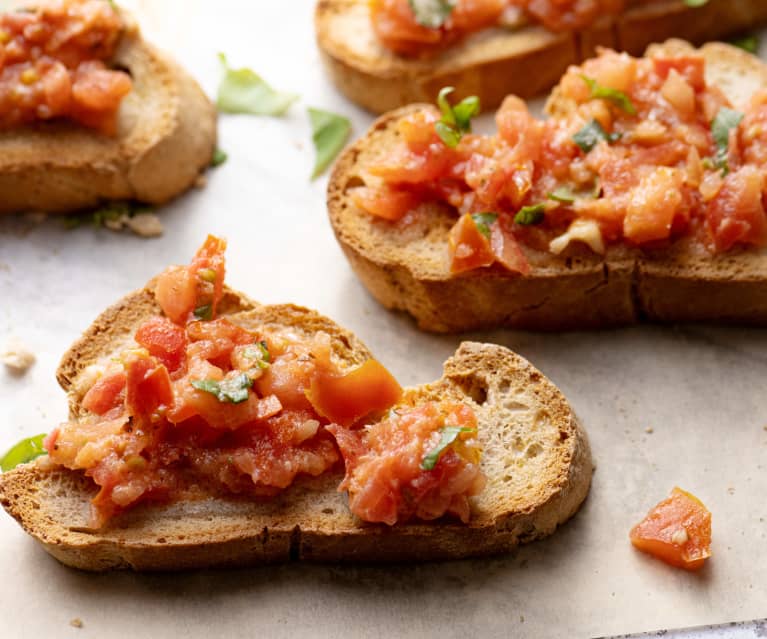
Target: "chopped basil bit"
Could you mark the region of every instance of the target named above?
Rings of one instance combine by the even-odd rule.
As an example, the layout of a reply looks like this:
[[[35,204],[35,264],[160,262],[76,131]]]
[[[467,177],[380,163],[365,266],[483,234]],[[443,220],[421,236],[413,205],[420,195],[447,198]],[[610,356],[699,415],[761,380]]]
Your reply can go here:
[[[447,147],[455,149],[464,134],[471,132],[471,119],[480,113],[480,103],[477,96],[469,96],[453,107],[448,100],[448,95],[454,91],[454,87],[444,87],[439,93],[437,100],[442,116],[439,122],[435,123],[435,130]]]
[[[269,367],[271,359],[267,344],[265,341],[260,341],[253,346],[245,349],[243,355],[250,360],[254,360],[257,366],[262,369],[265,369]]]
[[[47,453],[43,446],[43,441],[47,434],[41,434],[36,436],[25,439],[21,441],[11,448],[0,460],[0,470],[7,472],[19,465],[30,461]]]
[[[224,75],[219,86],[217,100],[217,106],[220,111],[227,113],[239,113],[269,116],[282,116],[298,98],[298,94],[276,91],[250,68],[233,69],[228,66],[226,57],[223,53],[219,53],[219,59],[224,68]]]
[[[200,380],[193,380],[191,383],[194,388],[214,395],[220,402],[236,404],[247,401],[249,390],[254,382],[246,373],[242,373],[234,377],[218,381],[210,379]]]
[[[522,207],[514,218],[514,222],[522,226],[535,225],[541,223],[545,216],[545,206],[542,202],[535,205]]]
[[[494,213],[477,213],[471,215],[472,218],[479,232],[485,237],[490,238],[491,232],[490,227],[496,222],[498,215]]]
[[[704,6],[710,1],[708,0],[685,0],[685,5],[689,7],[696,8]]]
[[[749,34],[730,40],[730,44],[731,44],[748,52],[753,54],[757,54],[760,44],[760,37],[756,34]]]
[[[476,429],[464,428],[453,426],[446,426],[441,429],[441,438],[438,444],[423,457],[420,467],[423,470],[433,470],[438,462],[440,457],[451,444],[458,438],[459,434],[467,432],[470,433],[476,433]]]
[[[94,210],[66,215],[62,220],[65,228],[72,229],[88,224],[98,228],[105,227],[122,226],[122,221],[141,213],[147,213],[152,212],[151,208],[132,202],[122,202],[118,201],[106,205]]]
[[[743,113],[724,107],[717,114],[711,125],[712,135],[717,148],[717,152],[707,167],[704,160],[704,167],[710,168],[711,164],[715,167],[723,171],[724,175],[729,174],[728,157],[730,132],[739,126],[744,117]]]
[[[591,99],[604,99],[612,102],[624,111],[630,115],[636,115],[637,111],[627,94],[621,91],[599,85],[596,80],[585,75],[580,76],[589,87],[591,94]]]
[[[409,4],[415,18],[416,22],[422,26],[433,29],[440,28],[445,22],[452,12],[456,4],[457,0],[409,0]]]
[[[309,107],[308,111],[312,128],[312,135],[317,157],[311,179],[318,177],[331,163],[344,146],[351,132],[351,123],[348,118],[329,112]]]
[[[606,141],[610,144],[618,141],[623,136],[619,133],[614,133],[608,134],[596,119],[593,119],[588,123],[573,136],[574,142],[578,145],[580,149],[586,153],[590,152],[602,140]]]
[[[220,148],[216,148],[211,161],[210,166],[214,168],[219,166],[225,163],[228,158],[228,154]]]
[[[193,313],[196,318],[200,320],[205,320],[207,321],[212,319],[212,304],[205,304],[207,305],[202,305],[194,309]]]
[[[569,204],[574,203],[576,199],[576,195],[572,190],[567,187],[561,187],[548,194],[548,199],[562,203]]]

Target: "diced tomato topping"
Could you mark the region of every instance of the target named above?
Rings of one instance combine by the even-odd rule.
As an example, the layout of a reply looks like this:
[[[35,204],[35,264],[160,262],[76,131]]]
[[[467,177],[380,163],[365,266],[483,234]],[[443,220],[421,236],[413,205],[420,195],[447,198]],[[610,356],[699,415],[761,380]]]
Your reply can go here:
[[[378,361],[371,359],[344,375],[326,373],[315,376],[307,393],[307,397],[318,414],[337,424],[349,426],[371,413],[386,409],[398,401],[402,393],[401,387],[391,374]]]
[[[165,366],[172,373],[179,369],[185,360],[187,343],[186,333],[182,328],[174,324],[166,318],[160,317],[153,317],[142,324],[136,332],[135,339],[138,344],[144,347]]]
[[[449,246],[451,258],[451,272],[459,273],[482,267],[489,266],[495,262],[496,257],[492,249],[490,238],[481,232],[471,215],[465,213],[452,228],[449,235]]]
[[[666,80],[672,70],[680,74],[695,91],[702,91],[706,88],[705,75],[705,60],[700,56],[692,57],[654,58],[652,60],[655,70],[661,79]]]
[[[764,246],[767,242],[767,220],[763,204],[764,178],[759,170],[751,166],[746,166],[725,177],[723,185],[716,196],[709,204],[707,212],[707,223],[717,251],[726,251],[737,243]]]
[[[385,419],[366,427],[361,431],[351,431],[333,423],[327,428],[335,436],[346,462],[346,476],[340,488],[349,490],[350,510],[364,520],[392,525],[416,517],[428,521],[450,513],[467,522],[470,516],[469,497],[478,494],[484,486],[485,479],[479,467],[481,448],[477,439],[477,422],[473,411],[466,405],[445,401],[427,403],[414,408],[402,407]]]
[[[151,357],[138,355],[131,355],[125,363],[126,379],[126,390],[125,405],[129,415],[140,417],[149,417],[160,408],[170,408],[174,402],[174,397],[170,378],[166,367]]]
[[[97,414],[102,415],[117,407],[122,406],[125,400],[125,391],[127,378],[124,371],[120,371],[99,378],[93,386],[87,391],[82,400],[82,406],[87,410]]]
[[[624,222],[624,237],[638,244],[670,237],[673,221],[683,203],[681,192],[683,175],[677,170],[661,167],[648,174],[631,192]]]
[[[671,565],[689,570],[698,570],[711,555],[710,549],[711,539],[711,514],[699,499],[689,493],[674,487],[670,497],[662,501],[649,512],[646,518],[631,530],[630,537],[632,544],[637,548],[658,558]]]
[[[355,204],[369,213],[378,217],[394,222],[398,221],[408,213],[416,208],[422,202],[422,197],[410,191],[396,189],[389,186],[383,186],[380,190],[367,187],[358,187],[351,192],[352,198]]]

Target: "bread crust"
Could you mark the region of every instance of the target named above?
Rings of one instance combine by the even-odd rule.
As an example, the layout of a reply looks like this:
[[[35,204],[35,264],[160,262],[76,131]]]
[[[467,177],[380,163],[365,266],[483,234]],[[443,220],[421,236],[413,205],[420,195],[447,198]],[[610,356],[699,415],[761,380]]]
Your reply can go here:
[[[767,4],[760,0],[712,0],[704,7],[688,8],[682,0],[663,0],[653,3],[637,3],[616,19],[602,19],[583,32],[556,35],[538,26],[530,26],[516,31],[494,28],[473,34],[460,43],[428,58],[414,59],[396,55],[382,46],[375,36],[370,23],[367,0],[318,0],[315,13],[315,30],[321,57],[332,80],[339,90],[351,100],[371,112],[380,114],[414,102],[433,101],[441,87],[454,86],[458,98],[476,94],[485,109],[496,108],[507,94],[514,94],[524,98],[534,97],[555,85],[570,64],[576,64],[593,55],[597,46],[607,46],[638,55],[651,43],[675,37],[698,43],[727,36],[767,21]]]
[[[446,363],[440,381],[405,390],[402,405],[414,405],[428,400],[451,399],[469,403],[478,415],[480,440],[484,449],[482,465],[489,484],[472,502],[472,518],[467,526],[450,520],[391,526],[362,523],[348,511],[347,497],[336,490],[342,477],[337,471],[317,478],[301,478],[279,496],[266,500],[212,497],[162,506],[146,504],[115,518],[103,530],[88,529],[89,503],[97,488],[84,474],[51,465],[45,457],[0,476],[0,504],[52,555],[66,565],[93,571],[121,568],[140,570],[176,570],[214,566],[239,566],[298,560],[325,562],[428,560],[488,555],[507,551],[522,543],[547,536],[576,512],[588,493],[593,469],[587,437],[561,392],[523,358],[500,346],[465,342]],[[129,296],[102,314],[63,359],[57,377],[69,396],[74,418],[78,415],[78,379],[89,365],[120,350],[139,322],[155,312],[150,286]],[[233,322],[255,331],[259,326],[284,327],[310,335],[321,329],[331,336],[333,356],[342,369],[358,365],[372,355],[354,335],[315,312],[293,305],[261,306],[230,290],[225,315]]]
[[[448,268],[448,234],[456,215],[445,206],[422,205],[409,224],[393,224],[375,218],[356,207],[348,191],[371,180],[365,169],[398,140],[397,121],[426,104],[400,108],[380,117],[365,135],[341,155],[329,182],[327,200],[331,226],[354,271],[373,296],[387,308],[405,311],[414,317],[421,329],[437,332],[456,332],[499,327],[545,330],[586,329],[632,324],[642,319],[664,322],[708,321],[758,325],[767,325],[767,251],[744,248],[713,256],[684,238],[663,249],[643,251],[623,246],[610,247],[604,259],[581,246],[572,246],[560,256],[522,248],[533,269],[529,276],[521,276],[496,266],[454,276]],[[698,50],[707,61],[707,81],[725,87],[737,106],[742,107],[756,88],[767,84],[767,66],[738,48],[722,44],[708,44]],[[688,55],[696,51],[689,44],[676,40],[652,46],[647,54]],[[549,112],[567,111],[570,107],[555,91],[546,107]]]
[[[151,204],[162,204],[190,188],[198,177],[210,164],[216,144],[216,110],[194,79],[172,60],[143,39],[136,25],[127,17],[127,26],[112,62],[117,67],[126,69],[132,76],[133,88],[120,105],[117,136],[108,137],[67,122],[40,123],[0,133],[0,213],[27,211],[64,212],[93,207],[110,200],[135,200]]]

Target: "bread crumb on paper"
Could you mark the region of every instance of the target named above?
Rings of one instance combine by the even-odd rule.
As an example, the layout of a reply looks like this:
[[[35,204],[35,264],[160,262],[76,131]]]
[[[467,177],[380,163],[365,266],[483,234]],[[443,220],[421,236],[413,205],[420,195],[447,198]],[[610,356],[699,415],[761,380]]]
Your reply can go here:
[[[0,361],[13,373],[19,375],[23,374],[35,363],[36,359],[35,355],[26,347],[20,339],[13,337],[8,340],[4,349],[0,354]]]
[[[129,229],[141,237],[157,237],[163,235],[164,228],[159,218],[153,213],[139,213],[127,219],[126,224]]]
[[[75,628],[83,628],[84,624],[82,620],[79,618],[74,618],[70,620],[70,626],[74,627]]]
[[[646,426],[645,431],[647,434],[651,434],[654,433],[654,429],[651,427],[647,427]]]

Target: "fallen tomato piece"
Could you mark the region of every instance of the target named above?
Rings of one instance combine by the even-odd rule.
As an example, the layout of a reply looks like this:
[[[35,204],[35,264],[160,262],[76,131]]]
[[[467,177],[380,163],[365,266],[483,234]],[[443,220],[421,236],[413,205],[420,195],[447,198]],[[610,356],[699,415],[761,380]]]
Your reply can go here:
[[[493,250],[490,237],[484,235],[470,214],[464,214],[451,229],[449,235],[449,253],[451,261],[450,268],[452,273],[460,273],[492,265],[496,260],[496,256]]]
[[[306,396],[317,413],[335,423],[345,426],[349,426],[372,412],[386,409],[395,404],[401,396],[402,390],[399,384],[383,365],[375,360],[371,359],[343,376],[321,373],[313,379]]]
[[[701,568],[707,558],[711,556],[710,548],[711,538],[711,514],[699,499],[676,486],[669,497],[658,504],[649,512],[645,519],[633,528],[630,533],[631,542],[638,549],[654,556],[671,565],[692,571]]]

